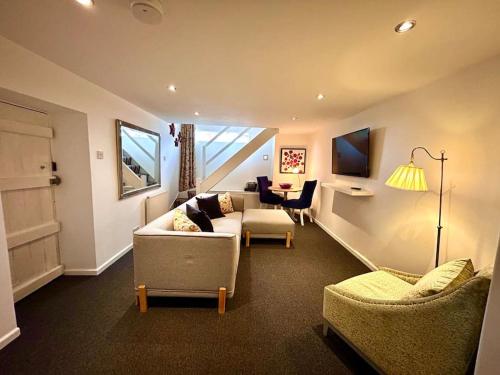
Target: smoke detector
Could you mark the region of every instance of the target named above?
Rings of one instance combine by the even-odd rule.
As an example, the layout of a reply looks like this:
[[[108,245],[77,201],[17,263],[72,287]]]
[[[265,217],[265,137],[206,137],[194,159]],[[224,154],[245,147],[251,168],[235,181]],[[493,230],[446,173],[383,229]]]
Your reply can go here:
[[[143,23],[150,24],[158,24],[161,22],[163,14],[163,8],[160,0],[132,0],[130,3],[130,7],[135,18]]]

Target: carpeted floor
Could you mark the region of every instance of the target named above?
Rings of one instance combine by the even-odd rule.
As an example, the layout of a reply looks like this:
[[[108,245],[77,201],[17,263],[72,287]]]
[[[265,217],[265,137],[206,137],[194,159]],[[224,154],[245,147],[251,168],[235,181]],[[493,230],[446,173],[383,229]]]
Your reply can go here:
[[[227,373],[266,374],[368,374],[373,372],[364,361],[337,337],[330,333],[327,339],[322,337],[322,299],[324,286],[369,271],[356,258],[314,224],[307,223],[305,227],[298,226],[293,249],[285,249],[281,241],[260,240],[253,245],[250,251],[242,246],[235,296],[228,302],[226,315],[218,316],[216,300],[151,298],[149,312],[141,315],[135,307],[133,289],[133,263],[132,252],[126,255],[98,277],[62,277],[17,303],[16,309],[21,336],[0,353],[0,374],[7,374],[223,374]]]

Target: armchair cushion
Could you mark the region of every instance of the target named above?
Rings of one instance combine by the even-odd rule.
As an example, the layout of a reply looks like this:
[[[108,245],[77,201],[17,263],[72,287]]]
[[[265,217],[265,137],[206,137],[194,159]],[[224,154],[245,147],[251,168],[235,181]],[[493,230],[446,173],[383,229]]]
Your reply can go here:
[[[385,271],[376,271],[360,275],[341,282],[335,285],[335,287],[344,291],[357,295],[357,297],[381,300],[399,300],[404,296],[408,294],[412,287],[411,284]]]
[[[456,287],[462,284],[469,279],[474,276],[474,268],[470,259],[458,259],[446,263],[436,268],[425,275],[411,287],[404,299],[411,299],[425,297],[440,293],[442,291]]]

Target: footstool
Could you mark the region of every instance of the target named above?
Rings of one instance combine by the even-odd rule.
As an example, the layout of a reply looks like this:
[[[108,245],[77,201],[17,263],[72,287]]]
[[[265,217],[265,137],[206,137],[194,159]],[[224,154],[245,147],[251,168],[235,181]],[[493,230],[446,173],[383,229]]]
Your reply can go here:
[[[295,230],[295,224],[288,214],[283,210],[257,209],[245,209],[243,213],[242,224],[242,231],[245,238],[245,246],[250,247],[250,238],[282,238],[286,240],[286,248],[290,248],[291,239],[293,238]]]

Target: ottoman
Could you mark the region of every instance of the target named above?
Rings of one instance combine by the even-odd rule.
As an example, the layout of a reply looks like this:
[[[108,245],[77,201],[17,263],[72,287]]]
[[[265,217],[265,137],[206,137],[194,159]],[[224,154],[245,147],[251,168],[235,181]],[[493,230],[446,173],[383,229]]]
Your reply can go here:
[[[286,248],[290,248],[291,239],[293,238],[295,230],[295,223],[285,211],[281,210],[259,209],[247,209],[243,211],[242,226],[242,231],[245,238],[245,243],[246,247],[250,247],[250,238],[282,238],[286,240]]]

